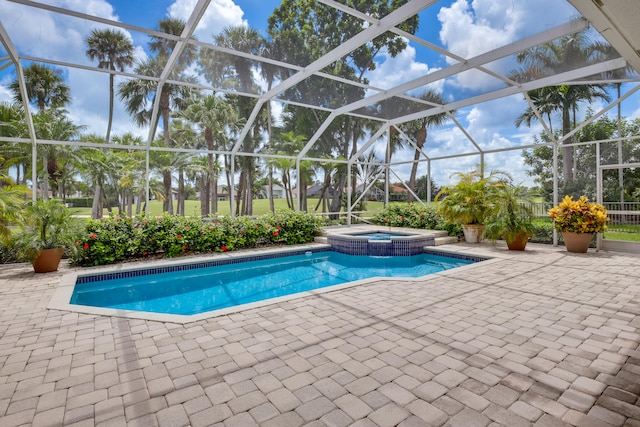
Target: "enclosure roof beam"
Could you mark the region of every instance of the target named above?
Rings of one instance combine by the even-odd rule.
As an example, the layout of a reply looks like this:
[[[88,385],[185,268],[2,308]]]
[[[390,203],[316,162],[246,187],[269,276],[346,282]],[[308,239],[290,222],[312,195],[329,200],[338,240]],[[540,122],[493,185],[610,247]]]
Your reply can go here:
[[[462,63],[455,64],[448,67],[435,71],[424,76],[410,81],[378,94],[354,102],[336,110],[340,114],[354,110],[391,97],[446,78],[508,56],[568,34],[578,32],[588,27],[588,22],[584,19],[577,19],[546,31],[481,54]],[[446,110],[451,110],[448,106]]]
[[[26,122],[30,138],[30,141],[33,145],[35,151],[36,138],[36,134],[30,110],[29,100],[20,56],[17,51],[14,44],[1,21],[0,22],[0,39],[16,69],[17,79],[25,115]]]
[[[483,151],[482,149],[476,142],[472,137],[466,130],[459,122],[451,112],[446,113],[448,116],[456,125],[463,133],[467,138],[474,146],[478,151],[478,152],[482,153]]]
[[[390,121],[393,124],[397,124],[415,120],[441,113],[458,109],[513,95],[547,86],[561,85],[565,82],[625,67],[627,62],[622,58],[618,58],[609,61],[554,75],[515,86],[504,88],[473,97],[447,104],[445,108],[440,109],[436,108],[399,117]]]
[[[376,133],[374,133],[364,145],[349,159],[349,162],[352,163],[357,160],[361,156],[362,156],[367,149],[377,140],[384,134],[389,126],[388,124],[384,124]]]

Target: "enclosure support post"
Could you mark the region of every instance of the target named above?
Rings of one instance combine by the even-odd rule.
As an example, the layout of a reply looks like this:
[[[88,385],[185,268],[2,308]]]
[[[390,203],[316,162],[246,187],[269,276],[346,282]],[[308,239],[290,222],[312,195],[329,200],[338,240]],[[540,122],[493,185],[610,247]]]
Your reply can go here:
[[[352,207],[351,203],[352,197],[352,163],[350,159],[347,164],[347,225],[350,226],[351,224]]]
[[[389,178],[390,166],[391,144],[391,125],[387,129],[387,143],[385,155],[385,195],[384,204],[385,208],[389,205]]]
[[[602,183],[602,169],[600,168],[601,160],[600,162],[601,149],[600,142],[596,142],[596,154],[595,158],[596,168],[596,200],[598,204],[603,204]],[[602,247],[602,233],[597,233],[596,242],[596,251],[599,251]]]
[[[235,156],[233,153],[231,156],[231,162],[230,187],[232,187],[228,189],[229,194],[230,206],[230,217],[233,218],[235,217],[234,204],[235,199],[234,195],[235,181]]]
[[[301,177],[300,172],[301,174],[300,165],[300,158],[296,159],[296,166],[297,186],[298,190],[296,196],[296,211],[301,211],[301,191],[302,193],[301,184]]]
[[[558,205],[558,175],[557,171],[558,165],[558,144],[554,142],[553,147],[553,205],[556,206]],[[553,234],[553,246],[558,246],[558,235],[554,225]]]
[[[427,203],[431,204],[431,196],[432,192],[431,181],[431,161],[429,158],[427,161]]]

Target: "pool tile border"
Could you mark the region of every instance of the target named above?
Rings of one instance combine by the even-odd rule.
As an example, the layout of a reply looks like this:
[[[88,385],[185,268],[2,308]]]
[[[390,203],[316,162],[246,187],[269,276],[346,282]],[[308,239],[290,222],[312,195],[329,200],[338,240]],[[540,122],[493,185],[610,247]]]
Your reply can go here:
[[[182,271],[186,271],[203,268],[242,263],[252,261],[258,261],[268,259],[275,259],[288,256],[302,255],[308,252],[320,252],[332,250],[329,246],[311,249],[300,249],[292,251],[267,253],[259,255],[250,255],[219,259],[192,262],[185,264],[174,265],[155,267],[142,267],[129,270],[99,274],[92,274],[90,273],[77,275],[76,284],[82,284],[100,281],[144,276],[148,275]]]

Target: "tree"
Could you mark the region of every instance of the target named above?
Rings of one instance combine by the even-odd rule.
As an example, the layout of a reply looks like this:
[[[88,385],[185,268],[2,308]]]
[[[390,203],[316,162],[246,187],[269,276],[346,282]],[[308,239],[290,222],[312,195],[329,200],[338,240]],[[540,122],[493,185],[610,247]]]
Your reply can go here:
[[[618,155],[617,143],[600,143],[600,159],[596,158],[596,148],[594,144],[576,146],[576,177],[564,183],[561,189],[562,194],[577,197],[585,195],[592,199],[596,197],[597,164],[609,164],[616,163]],[[553,149],[548,145],[541,145],[530,150],[524,150],[522,154],[525,163],[528,167],[527,172],[541,188],[541,193],[547,201],[551,201],[553,192]],[[620,187],[616,169],[603,171],[603,195],[605,201],[620,201],[620,192],[630,199],[635,191],[640,187],[640,173],[633,168],[623,169],[625,187]],[[617,121],[610,119],[605,115],[580,129],[575,138],[580,142],[599,141],[611,139],[618,133]],[[637,142],[637,137],[640,126],[640,119],[630,120],[623,119],[620,126],[623,139],[622,148],[624,157],[631,162],[640,161],[640,148]],[[541,137],[543,142],[549,142],[548,135],[544,132],[537,140]],[[587,119],[592,115],[591,111],[587,111]]]
[[[217,186],[218,176],[217,171],[218,155],[211,152],[220,149],[222,137],[227,126],[236,126],[238,123],[237,111],[220,96],[211,95],[191,104],[181,115],[185,118],[198,125],[202,131],[209,153],[207,153],[209,177],[209,191],[211,207],[207,211],[202,213],[205,215],[210,213],[214,214],[218,211],[217,200]]]
[[[0,242],[5,243],[9,240],[12,234],[9,226],[13,223],[20,222],[22,218],[22,208],[24,204],[25,198],[28,194],[28,189],[24,186],[16,186],[12,180],[0,170]],[[0,164],[3,164],[5,159],[0,156]]]
[[[82,158],[80,165],[80,171],[84,178],[93,188],[93,195],[91,215],[92,219],[98,219],[103,217],[103,196],[104,192],[103,189],[109,177],[112,166],[108,163],[106,150],[92,147],[82,147],[79,154]],[[98,143],[103,143],[104,141],[99,135],[85,135],[82,140]]]
[[[443,125],[448,119],[447,113],[440,113],[402,124],[400,127],[408,134],[415,137],[415,144],[414,157],[410,174],[408,185],[415,193],[416,189],[416,177],[419,164],[418,162],[421,156],[421,152],[426,142],[428,134],[429,127],[437,127]],[[427,89],[420,95],[420,99],[436,104],[441,105],[445,104],[446,102],[442,95],[431,89]],[[415,198],[409,193],[407,201],[412,202]]]
[[[39,152],[43,157],[43,167],[42,172],[43,182],[42,191],[44,199],[48,198],[49,182],[53,183],[51,190],[54,195],[58,193],[59,197],[65,199],[65,193],[63,183],[63,173],[70,173],[70,169],[75,163],[77,152],[69,146],[65,146],[56,144],[44,144],[39,147]],[[67,118],[63,110],[45,110],[33,115],[33,122],[37,138],[42,140],[61,141],[70,141],[78,138],[85,126],[79,126],[74,124],[71,120]]]
[[[245,93],[255,93],[260,90],[253,73],[258,70],[260,65],[254,60],[243,56],[231,55],[215,51],[206,51],[202,50],[199,60],[200,69],[208,81],[219,87],[230,87]],[[224,28],[220,33],[214,36],[213,44],[240,52],[260,55],[265,47],[265,41],[259,31],[253,28],[241,25]],[[252,202],[253,174],[256,169],[255,158],[251,156],[244,156],[238,160],[240,169],[236,214],[247,215],[252,215]],[[261,138],[263,123],[257,119],[242,142],[242,151],[250,153],[254,152]],[[249,117],[254,106],[253,101],[246,97],[228,97],[229,102],[235,106],[239,117]]]
[[[62,71],[35,63],[33,63],[24,69],[24,81],[29,103],[36,105],[39,111],[43,111],[48,108],[56,109],[64,107],[70,100],[70,89],[62,77]],[[10,84],[10,88],[14,95],[14,100],[18,102],[22,102],[22,97],[18,80],[16,79]]]
[[[511,71],[510,76],[514,81],[523,82],[532,81],[546,76],[556,74],[580,66],[589,65],[599,58],[598,45],[589,42],[585,32],[582,32],[563,37],[557,40],[539,45],[521,52],[516,57],[517,61],[525,67]],[[575,112],[581,102],[590,102],[598,98],[609,101],[609,97],[602,85],[563,85],[552,88],[547,88],[541,93],[533,93],[534,96],[539,96],[539,106],[542,113],[547,115],[555,111],[560,111],[562,119],[562,136],[568,135],[572,128],[571,114],[573,113],[575,126]],[[570,141],[565,140],[562,145],[563,163],[563,178],[566,183],[575,177],[573,150]],[[530,122],[533,117],[528,109],[515,123]]]
[[[134,48],[132,43],[122,31],[107,29],[102,30],[94,29],[86,40],[88,47],[86,54],[92,60],[98,59],[98,68],[115,71],[116,70],[123,71],[134,63]],[[105,138],[105,142],[109,142],[113,118],[114,100],[114,74],[109,72],[109,87],[110,91],[108,124]]]
[[[118,90],[120,99],[125,102],[126,111],[133,117],[135,123],[140,126],[149,124],[155,129],[158,123],[150,123],[153,105],[156,97],[160,97],[158,107],[158,114],[162,121],[162,125],[165,147],[171,147],[170,128],[169,123],[172,111],[184,109],[195,94],[193,89],[187,85],[169,84],[164,84],[160,91],[155,81],[140,78],[121,83]],[[153,77],[160,77],[164,69],[164,65],[176,43],[175,41],[153,36],[149,47],[158,55],[136,65],[135,74]],[[194,47],[190,44],[185,50],[179,61],[169,74],[171,80],[182,81],[188,84],[195,84],[197,81],[195,77],[184,75],[182,71],[186,68],[195,54]],[[165,198],[163,210],[173,215],[171,170],[164,168],[163,183],[165,187]],[[183,21],[172,19],[158,21],[160,28],[173,35],[181,35],[185,25]]]
[[[185,172],[193,160],[195,154],[187,152],[173,153],[174,160],[173,163],[178,172],[177,208],[177,215],[185,216]],[[182,148],[188,148],[197,140],[196,131],[192,128],[191,123],[181,120],[173,120],[171,123],[172,146]]]
[[[292,182],[291,171],[296,169],[296,161],[291,157],[301,150],[307,139],[302,135],[296,135],[292,132],[284,132],[277,135],[274,139],[273,149],[275,154],[289,157],[279,157],[268,160],[268,165],[281,171],[282,182],[288,207],[292,210],[296,208],[293,198]],[[298,176],[298,191],[305,184]]]
[[[285,62],[305,66],[361,32],[364,24],[361,19],[337,9],[321,5],[311,0],[284,0],[269,18],[268,32],[274,54]],[[393,58],[407,46],[407,40],[391,32],[386,32],[368,43],[355,49],[325,68],[323,72],[361,83],[368,83],[365,73],[376,68],[374,58],[383,49]],[[335,108],[346,105],[361,99],[366,95],[364,89],[342,84],[333,80],[311,76],[285,92],[282,97],[294,101],[300,101],[322,107]],[[346,159],[352,157],[357,151],[357,143],[364,136],[367,120],[343,115],[333,121],[314,146],[313,155],[317,157]],[[316,129],[326,120],[328,112],[299,107],[290,104],[285,109],[285,130],[311,138],[310,129]],[[385,0],[373,2],[365,0],[357,0],[348,4],[360,12],[379,20],[408,1],[402,0]],[[333,180],[329,178],[334,190],[329,210],[338,213],[342,205],[347,168],[330,168],[337,176]],[[414,15],[397,27],[413,35],[418,28],[418,16]],[[281,69],[278,76],[283,80],[293,74],[292,70]]]
[[[118,165],[118,169],[114,171],[113,178],[117,182],[117,186],[120,191],[119,204],[121,213],[126,212],[127,216],[132,216],[134,198],[138,198],[137,209],[141,204],[141,199],[144,198],[145,180],[144,172],[145,166],[145,154],[142,150],[120,149],[112,151]],[[142,139],[130,133],[124,133],[126,134],[114,136],[113,141],[117,145],[139,146],[143,145]]]
[[[0,136],[20,138],[28,137],[28,131],[25,119],[24,109],[20,103],[0,102]],[[16,177],[15,182],[19,184],[26,185],[26,180],[27,170],[31,163],[31,146],[26,144],[17,144],[2,142],[0,146],[4,155],[4,166],[8,169],[15,168],[16,172]]]

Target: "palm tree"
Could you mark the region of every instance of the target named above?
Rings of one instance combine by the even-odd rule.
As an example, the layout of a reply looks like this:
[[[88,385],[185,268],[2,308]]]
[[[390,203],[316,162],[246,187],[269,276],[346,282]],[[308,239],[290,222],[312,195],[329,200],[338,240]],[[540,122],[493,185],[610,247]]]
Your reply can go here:
[[[413,162],[408,185],[415,193],[416,187],[416,178],[418,167],[418,162],[420,158],[422,149],[426,143],[429,127],[437,127],[443,125],[447,120],[449,116],[445,113],[439,113],[407,123],[400,126],[402,130],[411,135],[415,135],[416,143],[414,154],[414,160]],[[421,100],[440,105],[447,103],[442,95],[436,92],[431,89],[427,89],[420,97]],[[413,194],[409,194],[408,199],[409,203],[414,200]]]
[[[525,67],[511,71],[509,78],[519,82],[532,81],[546,76],[556,74],[580,66],[588,65],[597,60],[599,56],[598,45],[589,42],[585,33],[581,32],[552,41],[518,53],[516,60]],[[547,88],[543,91],[544,97],[540,98],[540,106],[542,114],[548,114],[554,111],[560,111],[562,115],[562,136],[567,135],[571,130],[571,113],[575,111],[580,102],[590,102],[598,98],[609,101],[609,97],[602,85],[565,85],[552,88]],[[573,148],[568,141],[564,141],[562,153],[563,161],[563,177],[565,184],[574,177],[573,164]],[[515,123],[527,121],[526,117],[521,117]],[[533,96],[540,95],[533,92]],[[531,115],[525,111],[525,115]]]
[[[55,69],[37,63],[33,63],[24,69],[24,77],[27,94],[29,101],[37,106],[39,111],[43,111],[47,108],[51,108],[55,109],[64,107],[70,100],[70,88],[64,81],[61,70]],[[17,79],[10,84],[10,88],[14,95],[14,100],[18,102],[22,102],[22,97],[20,91],[20,86]]]
[[[159,92],[157,82],[144,79],[134,79],[120,84],[118,90],[120,99],[124,101],[127,112],[132,116],[136,124],[140,126],[150,124],[153,129],[157,128],[157,123],[150,123],[153,105],[157,96],[159,97],[158,115],[162,120],[162,125],[164,140],[164,146],[171,147],[170,129],[169,122],[172,111],[185,109],[195,94],[194,90],[186,85],[164,84]],[[165,64],[176,44],[175,41],[152,35],[150,45],[151,50],[156,54],[156,58],[151,58],[138,64],[135,70],[135,74],[153,77],[160,77],[164,69]],[[170,80],[182,81],[188,84],[197,84],[197,79],[192,76],[185,76],[183,72],[195,57],[195,46],[188,45],[169,75]],[[184,21],[177,19],[165,19],[159,21],[160,30],[176,36],[181,35],[185,25]],[[164,202],[163,210],[173,215],[172,191],[171,186],[172,179],[170,170],[164,167],[163,174],[166,198]]]
[[[217,184],[218,178],[216,165],[218,161],[216,153],[215,157],[211,151],[219,149],[222,135],[225,131],[225,127],[239,124],[237,112],[234,108],[221,97],[214,95],[210,95],[190,105],[182,114],[182,116],[199,125],[202,130],[203,135],[209,151],[207,155],[208,160],[209,180],[210,201],[211,205],[210,212],[214,214],[218,211],[217,202]]]
[[[93,186],[93,198],[91,216],[94,220],[103,217],[103,188],[109,178],[109,174],[111,166],[108,162],[106,150],[90,147],[80,148],[82,160],[80,164],[80,171],[85,181]],[[83,140],[91,142],[100,143],[105,142],[99,135],[84,135]]]
[[[127,215],[132,217],[133,211],[133,204],[135,196],[139,195],[139,189],[145,187],[144,171],[145,165],[145,156],[143,151],[139,150],[114,150],[114,154],[120,167],[114,175],[116,175],[118,186],[121,192],[121,212],[125,212],[125,205]],[[120,136],[114,136],[113,142],[120,145],[139,146],[143,145],[142,139],[130,133],[126,133]],[[138,206],[141,204],[139,200]]]
[[[57,188],[58,195],[63,198],[65,195],[62,177],[64,169],[71,166],[77,158],[77,152],[69,146],[65,146],[54,144],[47,144],[40,147],[39,151],[43,156],[43,185],[42,192],[45,199],[48,197],[49,185],[50,180]],[[65,116],[63,111],[59,110],[46,110],[39,112],[33,116],[33,122],[37,138],[46,140],[59,141],[69,141],[78,138],[85,126],[77,126]],[[54,195],[56,191],[52,188]]]
[[[173,51],[177,42],[174,40],[158,36],[152,36],[149,45],[150,50],[157,55],[156,56],[160,63],[164,66]],[[158,29],[167,34],[175,36],[181,36],[186,24],[183,20],[176,18],[166,18],[158,21]],[[187,44],[174,67],[177,75],[185,71],[197,57],[197,50],[195,45]]]
[[[7,137],[28,137],[28,131],[25,119],[24,109],[21,104],[13,102],[0,102],[0,136]],[[15,182],[19,184],[26,184],[26,172],[31,163],[31,147],[26,144],[22,144],[2,143],[1,149],[5,157],[4,164],[8,169],[15,168],[16,172],[16,177]]]
[[[259,89],[254,77],[254,72],[261,65],[249,58],[212,51],[202,51],[199,60],[200,68],[206,79],[215,85],[227,87],[230,85],[244,93],[256,93]],[[242,52],[260,55],[265,50],[265,40],[256,29],[242,25],[224,28],[220,34],[213,37],[216,45]],[[246,156],[238,160],[241,167],[236,211],[239,211],[240,202],[242,205],[241,215],[252,215],[252,200],[253,174],[256,169],[254,156]],[[257,144],[261,137],[263,123],[257,120],[243,142],[243,152],[254,152]],[[248,117],[254,107],[253,102],[245,97],[237,97],[230,100],[235,103],[240,117]]]
[[[159,94],[156,82],[144,79],[135,79],[120,84],[118,89],[120,98],[124,101],[127,112],[132,115],[136,124],[140,126],[148,124],[151,119],[152,109],[156,96],[160,96],[158,115],[162,118],[164,142],[165,147],[171,147],[170,129],[169,122],[173,109],[181,110],[186,106],[193,95],[192,89],[187,86],[172,84],[165,84]],[[153,58],[137,65],[135,72],[138,74],[159,77],[162,72],[160,64]],[[171,188],[164,188],[167,195],[163,209],[172,215],[173,211],[171,197]],[[195,77],[176,76],[171,78],[195,83]],[[171,184],[170,171],[164,170],[169,175],[162,178],[166,186]],[[157,123],[149,124],[155,128]]]
[[[291,131],[278,134],[274,139],[273,149],[275,154],[290,156],[295,156],[304,147],[306,140],[305,135],[297,135]],[[295,205],[293,199],[291,171],[296,169],[296,159],[280,157],[268,160],[268,165],[281,171],[281,176],[288,207],[295,210]],[[298,179],[298,191],[304,185],[303,180]],[[301,166],[301,174],[302,172],[302,164]]]
[[[178,215],[185,216],[185,172],[194,158],[193,153],[184,152],[179,153],[174,153],[174,164],[178,171],[177,213]],[[196,133],[189,122],[178,120],[174,120],[171,124],[172,145],[176,147],[188,148],[194,144],[197,140]]]
[[[11,236],[11,231],[8,227],[13,223],[20,222],[21,218],[22,207],[28,192],[28,188],[24,186],[16,186],[9,176],[0,171],[0,242],[6,243]],[[5,159],[0,156],[0,164],[3,164]]]
[[[123,71],[134,63],[134,48],[132,43],[122,31],[108,29],[100,30],[94,29],[86,40],[88,47],[86,54],[92,60],[98,59],[98,68],[115,71],[116,70]],[[105,142],[109,142],[113,118],[114,98],[114,74],[110,72],[109,77],[110,100],[109,107],[109,114],[107,130],[105,138]]]

